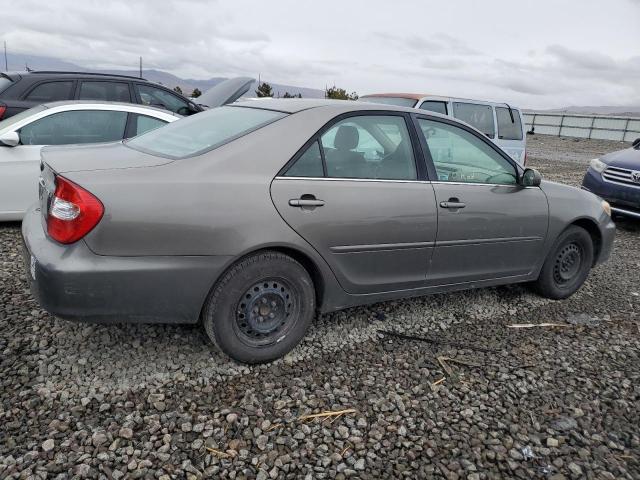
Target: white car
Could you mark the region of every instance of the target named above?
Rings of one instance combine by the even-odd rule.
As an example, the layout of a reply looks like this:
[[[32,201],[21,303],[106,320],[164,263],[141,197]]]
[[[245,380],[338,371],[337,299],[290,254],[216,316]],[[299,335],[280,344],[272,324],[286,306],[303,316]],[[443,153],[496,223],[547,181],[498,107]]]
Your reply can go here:
[[[431,111],[456,118],[474,127],[483,133],[521,165],[526,165],[526,129],[520,109],[503,103],[431,95],[404,93],[381,93],[361,96],[358,100],[368,102],[410,107]]]
[[[38,200],[38,182],[41,150],[44,146],[97,143],[121,141],[177,120],[183,117],[167,110],[133,104],[95,101],[67,101],[43,104],[17,114],[0,122],[0,221],[10,221],[21,220],[28,207]]]

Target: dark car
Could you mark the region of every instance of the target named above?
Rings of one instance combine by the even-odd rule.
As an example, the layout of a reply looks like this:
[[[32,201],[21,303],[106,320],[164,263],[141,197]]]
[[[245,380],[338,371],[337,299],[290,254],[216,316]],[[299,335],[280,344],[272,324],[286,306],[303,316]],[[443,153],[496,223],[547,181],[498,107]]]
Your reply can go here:
[[[22,223],[26,263],[35,296],[46,310],[61,317],[99,321],[202,323],[209,337],[234,359],[251,363],[267,361],[284,355],[302,339],[316,311],[328,312],[352,306],[431,293],[531,281],[543,296],[564,299],[579,289],[592,267],[608,258],[615,232],[607,203],[593,194],[568,186],[543,181],[535,170],[523,168],[481,132],[457,120],[431,112],[362,102],[270,99],[235,103],[186,118],[124,142],[89,146],[44,148],[42,156],[40,202],[27,213]]]
[[[22,111],[44,103],[66,100],[88,100],[111,101],[140,104],[163,108],[181,115],[188,115],[202,111],[203,107],[176,92],[158,84],[136,77],[121,75],[77,72],[36,71],[18,72],[0,73],[0,121],[8,118]]]
[[[613,152],[591,161],[590,166],[583,180],[582,188],[596,194],[609,202],[614,213],[640,219],[640,138],[634,141],[631,148],[619,151]]]

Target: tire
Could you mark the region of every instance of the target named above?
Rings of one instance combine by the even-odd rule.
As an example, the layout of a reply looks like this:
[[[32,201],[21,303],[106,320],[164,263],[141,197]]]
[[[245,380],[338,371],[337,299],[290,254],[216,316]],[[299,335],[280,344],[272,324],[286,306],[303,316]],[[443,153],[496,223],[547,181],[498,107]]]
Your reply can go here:
[[[227,355],[240,362],[252,364],[268,362],[283,356],[295,347],[304,336],[315,314],[315,292],[312,280],[305,268],[293,258],[278,252],[266,251],[245,257],[231,267],[218,281],[207,299],[203,314],[203,324],[208,337]]]
[[[578,290],[587,278],[593,264],[594,252],[594,246],[590,234],[584,229],[577,226],[570,226],[559,236],[545,261],[538,278],[534,285],[539,294],[549,299],[566,299]]]

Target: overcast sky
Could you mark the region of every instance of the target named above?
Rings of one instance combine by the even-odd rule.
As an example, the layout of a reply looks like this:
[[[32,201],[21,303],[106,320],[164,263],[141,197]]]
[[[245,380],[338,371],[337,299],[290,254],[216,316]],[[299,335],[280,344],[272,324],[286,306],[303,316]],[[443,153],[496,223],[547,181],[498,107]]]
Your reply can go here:
[[[1,37],[14,53],[53,56],[89,67],[137,68],[138,56],[143,55],[145,67],[162,69],[183,77],[206,78],[217,76],[251,75],[279,83],[316,88],[335,85],[360,93],[397,91],[419,92],[505,101],[524,107],[541,108],[575,105],[640,105],[640,0],[459,0],[455,1],[401,0],[282,1],[224,0],[54,0],[0,0],[2,15]]]

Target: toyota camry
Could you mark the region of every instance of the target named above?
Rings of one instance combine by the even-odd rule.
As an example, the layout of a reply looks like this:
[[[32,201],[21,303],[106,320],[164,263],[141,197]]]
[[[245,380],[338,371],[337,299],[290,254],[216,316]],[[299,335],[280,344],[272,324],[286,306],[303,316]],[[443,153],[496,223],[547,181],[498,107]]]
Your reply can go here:
[[[34,294],[45,309],[62,318],[109,322],[144,322],[201,323],[211,340],[235,360],[250,363],[270,361],[287,353],[302,339],[317,312],[329,312],[357,305],[440,292],[529,281],[542,296],[563,300],[580,288],[593,266],[608,259],[615,232],[608,203],[586,191],[542,180],[538,171],[522,167],[476,129],[453,118],[409,108],[356,102],[319,100],[263,100],[223,106],[177,121],[124,142],[94,146],[48,147],[42,153],[39,205],[32,207],[23,221],[26,265]]]

